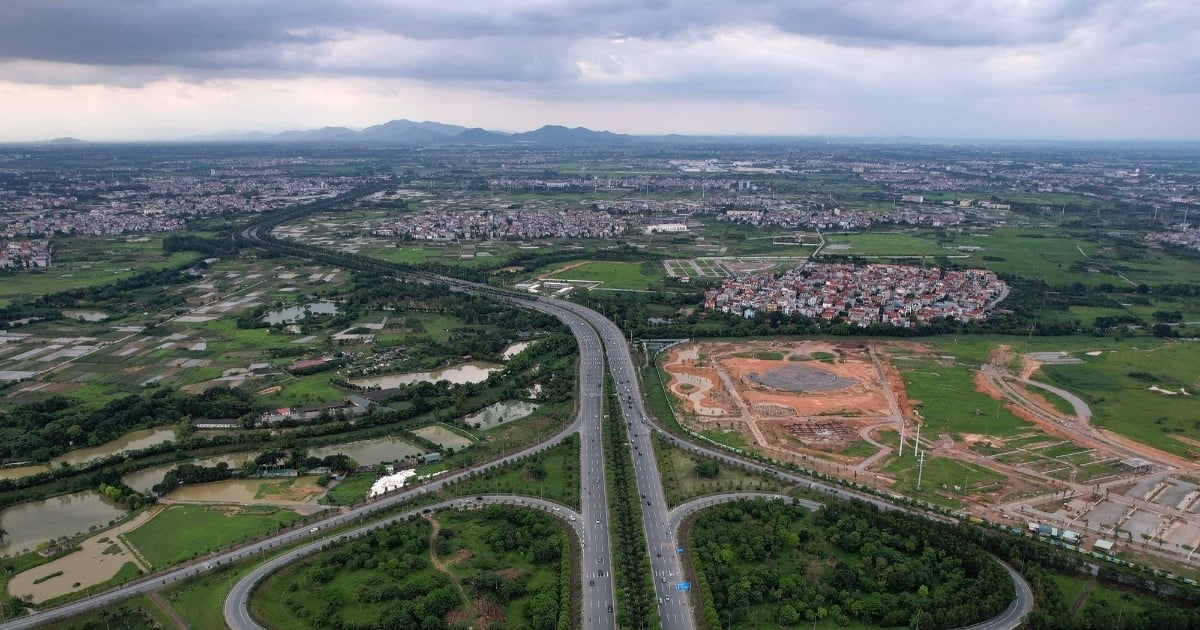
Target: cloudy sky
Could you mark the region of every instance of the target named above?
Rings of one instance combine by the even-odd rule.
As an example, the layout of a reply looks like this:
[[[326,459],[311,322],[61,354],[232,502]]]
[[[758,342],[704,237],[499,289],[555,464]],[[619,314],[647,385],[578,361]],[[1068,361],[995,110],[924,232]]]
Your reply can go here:
[[[401,117],[521,132],[549,123],[633,133],[919,136],[936,138],[1133,139],[1200,140],[1200,0],[3,0],[0,4],[0,140],[38,140],[68,135],[93,140],[162,139],[237,130],[273,131],[334,126],[362,127]]]

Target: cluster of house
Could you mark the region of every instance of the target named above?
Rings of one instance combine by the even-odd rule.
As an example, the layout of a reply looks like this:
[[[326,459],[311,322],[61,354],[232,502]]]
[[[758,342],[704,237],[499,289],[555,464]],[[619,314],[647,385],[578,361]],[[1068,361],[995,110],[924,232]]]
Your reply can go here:
[[[807,263],[776,278],[769,274],[757,274],[725,280],[720,288],[706,291],[705,308],[752,317],[759,312],[774,312],[830,321],[839,319],[863,327],[878,323],[907,327],[937,318],[950,317],[963,321],[986,319],[989,310],[1007,295],[1007,285],[992,272],[985,270],[950,270],[913,266],[878,264],[868,265]]]
[[[627,227],[627,222],[606,212],[587,210],[568,211],[504,210],[460,211],[428,210],[403,217],[372,230],[374,236],[403,236],[418,240],[443,241],[460,240],[567,238],[611,238],[623,234]]]
[[[360,181],[333,177],[317,178],[262,177],[246,172],[226,172],[218,179],[214,169],[208,177],[154,176],[118,181],[84,179],[70,182],[72,195],[51,195],[36,191],[0,196],[0,208],[5,214],[0,235],[12,238],[22,236],[64,234],[105,236],[132,233],[147,233],[180,230],[188,218],[230,213],[255,213],[279,208],[301,201],[333,195],[348,189]],[[100,201],[80,202],[81,196]]]
[[[1188,226],[1183,227],[1174,231],[1149,233],[1145,237],[1146,243],[1164,243],[1170,245],[1200,250],[1200,229],[1195,229]]]
[[[34,240],[30,241],[7,241],[0,250],[0,268],[47,268],[51,266],[52,260],[49,242],[44,240]]]
[[[1082,538],[1080,533],[1065,529],[1060,529],[1049,525],[1032,522],[1027,523],[1027,530],[1031,533],[1038,536],[1059,540],[1070,545],[1077,545],[1081,542]],[[1098,541],[1097,547],[1104,547],[1098,543],[1106,541]],[[1111,543],[1108,543],[1108,549],[1111,549]]]
[[[888,212],[872,212],[838,208],[830,209],[792,209],[763,210],[755,209],[730,209],[716,218],[722,220],[759,226],[769,226],[789,228],[859,230],[882,224],[906,225],[939,228],[962,225],[966,215],[959,211],[947,209],[942,211],[899,209]]]

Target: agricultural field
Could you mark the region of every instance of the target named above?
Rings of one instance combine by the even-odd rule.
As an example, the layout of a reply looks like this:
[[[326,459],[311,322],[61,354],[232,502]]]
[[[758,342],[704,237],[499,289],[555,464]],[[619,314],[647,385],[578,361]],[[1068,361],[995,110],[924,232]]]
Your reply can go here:
[[[265,506],[198,506],[176,505],[169,507],[140,527],[124,535],[124,539],[157,569],[165,568],[261,535],[277,531],[298,521],[301,517],[293,511]]]
[[[0,307],[13,297],[45,294],[72,289],[107,284],[145,270],[166,268],[197,260],[199,255],[189,252],[164,253],[162,247],[163,236],[158,235],[102,238],[58,238],[52,240],[53,264],[49,269],[26,270],[3,274],[0,284]]]

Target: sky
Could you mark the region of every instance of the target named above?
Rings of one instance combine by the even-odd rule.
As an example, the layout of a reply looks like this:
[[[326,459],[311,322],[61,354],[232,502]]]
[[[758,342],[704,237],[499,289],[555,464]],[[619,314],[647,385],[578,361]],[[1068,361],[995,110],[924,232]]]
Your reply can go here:
[[[1200,0],[3,0],[0,4],[0,141],[33,141],[67,136],[90,140],[161,140],[230,132],[369,126],[401,118],[519,132],[554,123],[634,134],[909,136],[938,139],[1111,139],[1200,140]]]

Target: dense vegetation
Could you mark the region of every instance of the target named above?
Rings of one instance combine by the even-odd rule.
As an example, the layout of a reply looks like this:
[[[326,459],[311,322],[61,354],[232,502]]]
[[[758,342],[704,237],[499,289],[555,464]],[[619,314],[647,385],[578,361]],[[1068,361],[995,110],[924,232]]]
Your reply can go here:
[[[629,627],[639,620],[649,619],[656,615],[647,546],[642,523],[642,513],[624,419],[619,406],[611,379],[606,379],[606,403],[603,426],[608,475],[608,485],[613,543],[613,567],[618,600],[617,619],[619,627]]]
[[[274,627],[383,628],[412,629],[442,628],[474,617],[477,610],[502,610],[510,625],[492,623],[491,627],[517,627],[549,630],[570,617],[570,564],[563,530],[546,514],[504,506],[488,506],[472,512],[434,514],[442,526],[435,536],[425,521],[400,522],[357,540],[333,546],[317,556],[291,566],[269,578],[258,591],[252,605],[256,615]],[[429,558],[432,550],[445,565],[445,571],[436,569]],[[465,613],[463,594],[473,605],[473,612]]]
[[[1012,580],[1001,565],[947,525],[897,512],[883,512],[862,503],[831,502],[816,513],[778,501],[741,501],[709,509],[695,520],[689,537],[704,614],[710,628],[784,625],[828,619],[842,626],[853,622],[875,626],[907,626],[918,623],[920,628],[950,628],[968,625],[997,615],[1014,599]]]
[[[54,396],[0,412],[0,458],[8,460],[24,460],[45,461],[70,449],[98,445],[115,439],[133,429],[172,424],[184,417],[201,418],[238,418],[251,412],[253,408],[252,395],[239,389],[212,388],[197,396],[169,388],[156,388],[145,394],[124,396],[97,408],[71,397]]]

